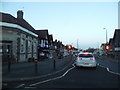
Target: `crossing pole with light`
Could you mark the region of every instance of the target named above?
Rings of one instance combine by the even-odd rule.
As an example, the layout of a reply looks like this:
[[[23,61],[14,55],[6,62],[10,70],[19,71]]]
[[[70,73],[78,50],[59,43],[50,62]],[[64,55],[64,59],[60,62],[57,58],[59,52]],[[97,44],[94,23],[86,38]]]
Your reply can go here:
[[[69,50],[73,49],[72,48],[72,45],[68,45],[67,48]]]
[[[105,47],[105,48],[107,51],[110,50],[110,47],[107,43]]]
[[[72,61],[72,51],[71,50],[73,49],[72,45],[67,45],[67,49],[70,54],[70,58]]]

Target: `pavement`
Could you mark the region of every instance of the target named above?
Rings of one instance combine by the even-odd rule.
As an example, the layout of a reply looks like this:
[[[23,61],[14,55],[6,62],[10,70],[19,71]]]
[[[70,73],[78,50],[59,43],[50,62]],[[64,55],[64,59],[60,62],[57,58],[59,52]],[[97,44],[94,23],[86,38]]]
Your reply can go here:
[[[100,56],[99,55],[95,56],[97,59],[97,63],[98,61],[99,66],[101,66],[105,68],[108,68],[106,69],[112,73],[115,73],[119,75],[120,75],[120,60],[119,59],[115,59],[107,56]]]
[[[66,57],[62,58],[64,59],[56,59],[56,62],[54,67],[53,59],[45,59],[38,62],[37,66],[37,70],[36,72],[35,63],[33,62],[26,62],[11,64],[10,72],[9,73],[8,66],[9,65],[2,66],[2,80],[3,84],[5,82],[11,82],[22,81],[33,80],[45,77],[52,75],[56,73],[58,73],[64,70],[70,65],[73,63],[74,59],[72,56],[68,56]]]

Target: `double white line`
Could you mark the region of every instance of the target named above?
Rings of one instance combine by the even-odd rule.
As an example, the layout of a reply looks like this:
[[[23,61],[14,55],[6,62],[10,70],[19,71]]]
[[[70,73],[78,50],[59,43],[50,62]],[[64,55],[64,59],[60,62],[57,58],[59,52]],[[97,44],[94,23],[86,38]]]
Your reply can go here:
[[[75,68],[74,64],[72,64],[73,67],[67,70],[63,75],[53,78],[42,81],[32,84],[29,85],[29,88],[36,86],[36,85],[45,83],[51,81],[59,79],[63,77],[70,71]],[[103,66],[98,63],[97,65],[101,67],[106,68],[108,72],[118,75],[120,75],[120,73],[118,73],[110,71],[111,70],[107,67]],[[22,84],[18,86],[15,88],[19,88],[25,85],[26,84]],[[26,86],[25,88],[27,88]]]
[[[74,64],[72,64],[73,67],[67,70],[64,74],[58,77],[55,78],[49,79],[48,80],[44,80],[45,81],[37,82],[37,83],[31,84],[29,85],[29,87],[25,87],[25,88],[32,88],[32,86],[34,86],[39,84],[41,84],[46,82],[53,81],[53,80],[59,79],[65,76],[71,70],[75,67]],[[14,88],[20,88],[23,87],[25,84],[22,84]],[[63,69],[59,71],[55,72],[54,74],[64,70],[65,68],[67,68],[67,66]],[[48,74],[43,76],[43,77],[51,75],[54,73]],[[33,88],[35,88],[33,87]]]
[[[63,77],[71,70],[75,68],[74,64],[73,67],[69,69],[62,75],[58,77],[46,80],[39,82],[29,85],[29,86],[33,86],[47,82],[51,81],[62,78]]]
[[[58,79],[62,78],[63,77],[71,70],[75,68],[74,64],[72,64],[73,67],[69,69],[62,75],[58,77],[46,80],[39,82],[29,85],[29,86],[33,86],[44,83]],[[99,66],[102,67],[106,68],[108,72],[115,74],[120,75],[119,73],[114,72],[110,71],[110,69],[103,66],[98,63]]]

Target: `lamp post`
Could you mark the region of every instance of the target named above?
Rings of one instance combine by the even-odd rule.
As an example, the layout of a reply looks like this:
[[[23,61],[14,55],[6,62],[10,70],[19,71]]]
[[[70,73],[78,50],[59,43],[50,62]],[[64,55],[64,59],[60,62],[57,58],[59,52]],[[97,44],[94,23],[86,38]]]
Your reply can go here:
[[[108,43],[107,38],[107,29],[105,28],[102,29],[106,30],[106,45]]]
[[[78,47],[79,49],[78,44],[78,38],[77,41],[77,48],[79,51]]]

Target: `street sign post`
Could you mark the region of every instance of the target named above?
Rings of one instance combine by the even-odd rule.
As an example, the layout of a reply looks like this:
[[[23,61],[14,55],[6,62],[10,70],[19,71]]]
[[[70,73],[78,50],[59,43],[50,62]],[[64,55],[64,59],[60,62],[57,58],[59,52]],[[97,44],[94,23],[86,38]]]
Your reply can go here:
[[[39,73],[38,72],[38,60],[36,59],[34,60],[35,70],[35,74]]]
[[[56,51],[54,51],[52,57],[53,55],[53,70],[57,69],[56,68],[56,59],[57,55]]]

